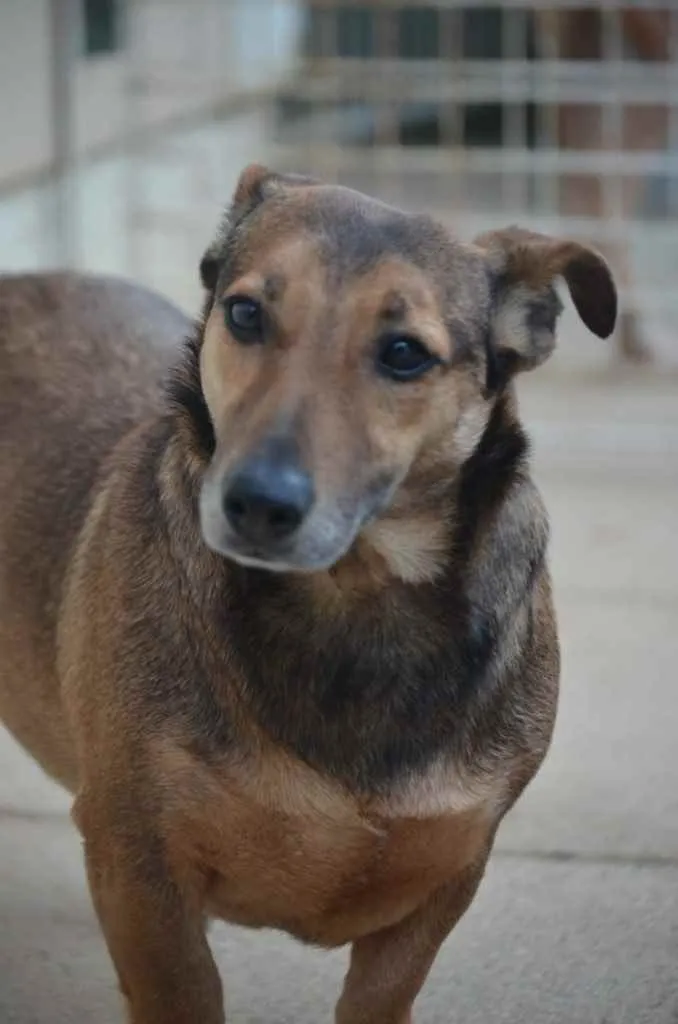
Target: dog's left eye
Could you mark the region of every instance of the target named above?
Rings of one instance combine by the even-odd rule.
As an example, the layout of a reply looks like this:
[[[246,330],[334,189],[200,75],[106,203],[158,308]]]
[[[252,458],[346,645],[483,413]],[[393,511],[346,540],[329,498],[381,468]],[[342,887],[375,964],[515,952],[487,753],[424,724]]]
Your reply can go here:
[[[379,371],[383,374],[397,381],[407,381],[415,379],[421,376],[440,361],[415,337],[409,335],[399,334],[387,337],[382,340],[379,350],[377,363]]]
[[[235,296],[227,299],[224,304],[224,309],[226,324],[233,335],[240,341],[244,343],[256,342],[261,338],[263,327],[263,310],[257,301],[246,296]]]

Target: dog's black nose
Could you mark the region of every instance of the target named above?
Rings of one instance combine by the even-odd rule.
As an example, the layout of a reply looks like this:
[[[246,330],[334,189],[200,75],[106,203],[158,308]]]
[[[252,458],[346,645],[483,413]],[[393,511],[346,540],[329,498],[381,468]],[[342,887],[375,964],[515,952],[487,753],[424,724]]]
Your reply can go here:
[[[267,544],[287,538],[299,528],[314,502],[314,491],[310,476],[295,463],[260,457],[247,462],[230,480],[223,498],[224,511],[231,528],[244,539],[257,544]]]

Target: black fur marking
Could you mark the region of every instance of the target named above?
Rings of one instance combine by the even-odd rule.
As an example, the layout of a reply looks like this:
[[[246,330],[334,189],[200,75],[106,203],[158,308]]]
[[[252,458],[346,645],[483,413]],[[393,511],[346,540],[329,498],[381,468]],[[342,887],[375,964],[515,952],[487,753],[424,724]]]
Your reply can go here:
[[[494,395],[498,395],[508,382],[508,371],[510,367],[505,366],[504,361],[499,354],[493,333],[495,314],[502,290],[506,284],[506,274],[496,274],[488,269],[487,274],[490,299],[487,324],[482,337],[486,363],[485,397],[488,398]]]
[[[485,517],[500,507],[520,471],[524,468],[529,451],[529,441],[521,426],[508,416],[506,398],[500,397],[494,405],[484,432],[476,449],[462,467],[458,498],[456,543],[459,550],[467,550]]]
[[[324,262],[340,280],[362,274],[390,254],[417,265],[425,266],[430,258],[430,252],[441,248],[441,229],[429,218],[422,215],[411,215],[348,191],[334,195],[323,205],[309,205],[303,215],[308,230],[320,240]]]
[[[618,301],[616,287],[607,264],[596,254],[583,250],[579,259],[571,262],[565,272],[565,276],[573,302],[582,320],[593,333],[602,338],[607,338],[614,329],[618,313]]]
[[[550,288],[527,305],[525,325],[530,335],[530,343],[533,347],[533,355],[520,353],[509,347],[501,346],[493,334],[496,311],[503,298],[514,282],[510,274],[504,272],[494,273],[488,270],[491,302],[488,325],[483,337],[483,343],[486,359],[486,380],[485,391],[486,397],[500,394],[515,374],[523,369],[527,369],[537,361],[538,349],[543,348],[544,341],[536,336],[540,333],[554,336],[558,317],[562,311],[562,304],[554,288]]]
[[[213,291],[216,287],[218,280],[220,268],[220,262],[216,255],[209,251],[206,252],[201,261],[199,267],[200,278],[204,288]]]
[[[484,398],[500,395],[520,366],[520,357],[518,353],[510,349],[499,349],[496,345],[492,333],[492,329],[490,325],[483,334],[483,343],[486,359],[486,373]]]
[[[167,397],[171,410],[187,419],[190,424],[200,451],[208,457],[212,455],[216,444],[213,426],[202,389],[200,377],[200,352],[201,342],[197,328],[195,334],[186,340],[182,360],[170,373],[166,386]]]
[[[528,304],[526,324],[531,333],[543,331],[555,334],[557,320],[562,311],[562,304],[554,288],[550,288],[546,293]]]

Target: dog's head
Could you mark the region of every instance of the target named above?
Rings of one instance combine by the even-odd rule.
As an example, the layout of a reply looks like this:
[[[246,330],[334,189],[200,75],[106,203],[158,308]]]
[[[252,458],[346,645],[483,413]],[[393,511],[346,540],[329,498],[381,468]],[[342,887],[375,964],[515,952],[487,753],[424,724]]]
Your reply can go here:
[[[437,545],[436,497],[454,478],[479,441],[496,398],[516,372],[537,366],[551,354],[560,306],[553,282],[562,275],[582,320],[598,336],[608,336],[616,323],[616,293],[609,269],[600,255],[580,245],[512,228],[463,244],[427,216],[407,214],[347,189],[279,175],[254,165],[243,172],[222,232],[201,263],[202,278],[209,295],[200,352],[200,380],[214,435],[214,452],[203,482],[200,504],[203,534],[210,547],[245,564],[279,570],[319,570],[335,564],[361,535],[371,537],[378,550],[397,565],[405,578],[425,578]]]

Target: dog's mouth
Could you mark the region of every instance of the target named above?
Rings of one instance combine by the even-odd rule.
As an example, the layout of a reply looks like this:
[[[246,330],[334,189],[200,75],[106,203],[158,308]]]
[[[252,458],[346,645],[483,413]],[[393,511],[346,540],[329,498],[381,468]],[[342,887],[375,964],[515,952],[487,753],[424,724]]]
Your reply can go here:
[[[264,541],[245,536],[234,529],[224,513],[220,487],[208,478],[203,484],[199,505],[201,530],[206,544],[213,551],[245,567],[279,573],[315,573],[329,570],[347,555],[362,530],[375,521],[388,504],[393,491],[393,486],[371,488],[362,500],[324,506],[320,502],[294,532],[284,537],[272,537]]]
[[[203,513],[201,520],[203,538],[211,549],[245,567],[283,573],[295,572],[300,573],[323,572],[333,567],[348,551],[354,542],[359,529],[348,530],[344,537],[324,541],[313,536],[311,532],[302,531],[296,540],[287,544],[258,545],[238,537],[223,521],[216,523],[210,518],[208,513]]]
[[[295,558],[293,552],[288,556],[275,555],[265,551],[244,547],[236,543],[216,547],[207,540],[208,545],[216,552],[246,568],[255,569],[276,573],[312,573],[325,571],[331,568],[339,558],[327,561],[301,561]]]

